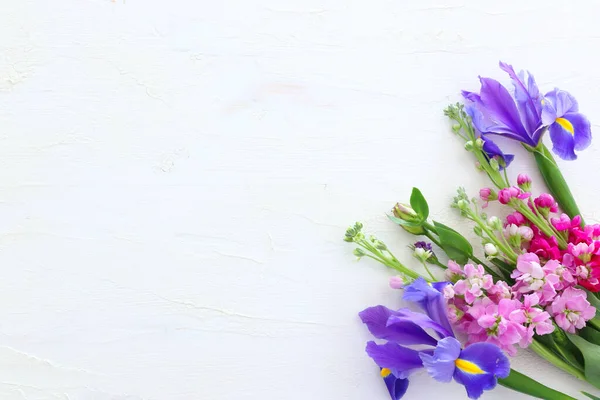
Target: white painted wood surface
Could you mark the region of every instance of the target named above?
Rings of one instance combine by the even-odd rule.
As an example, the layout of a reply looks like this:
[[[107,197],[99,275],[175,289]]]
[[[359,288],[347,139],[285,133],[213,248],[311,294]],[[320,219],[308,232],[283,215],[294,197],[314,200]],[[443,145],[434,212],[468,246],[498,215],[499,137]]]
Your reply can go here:
[[[598,54],[600,35],[599,2],[423,0],[301,0],[125,0],[2,0],[0,32],[0,335],[0,399],[138,400],[388,399],[377,369],[362,350],[369,336],[355,314],[375,303],[399,307],[398,293],[387,289],[388,270],[365,260],[356,264],[351,246],[341,240],[346,226],[359,219],[409,263],[413,263],[405,246],[412,239],[385,220],[384,214],[396,200],[406,200],[414,184],[429,197],[433,216],[469,233],[469,226],[447,207],[457,187],[463,185],[474,194],[486,179],[474,172],[471,159],[451,133],[441,111],[463,88],[478,89],[478,74],[505,79],[496,65],[499,59],[533,71],[544,90],[559,86],[575,94],[592,121],[600,120]],[[588,220],[600,214],[596,175],[600,145],[598,141],[575,162],[561,164]],[[524,351],[512,365],[549,385],[573,394],[585,387]],[[413,380],[407,399],[466,398],[458,384],[442,385],[419,373]],[[519,156],[510,175],[525,171],[537,177],[532,162],[517,146],[510,146]],[[521,398],[502,388],[485,395],[485,399]]]

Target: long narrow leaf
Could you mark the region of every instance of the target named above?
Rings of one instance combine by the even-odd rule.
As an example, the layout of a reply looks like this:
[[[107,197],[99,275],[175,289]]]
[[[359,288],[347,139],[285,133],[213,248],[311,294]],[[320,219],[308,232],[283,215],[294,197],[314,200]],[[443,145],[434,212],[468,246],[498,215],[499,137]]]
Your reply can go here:
[[[559,392],[544,385],[527,376],[522,374],[512,368],[510,374],[507,378],[498,380],[499,384],[511,389],[531,396],[539,399],[550,400],[576,400],[576,399],[563,393]]]

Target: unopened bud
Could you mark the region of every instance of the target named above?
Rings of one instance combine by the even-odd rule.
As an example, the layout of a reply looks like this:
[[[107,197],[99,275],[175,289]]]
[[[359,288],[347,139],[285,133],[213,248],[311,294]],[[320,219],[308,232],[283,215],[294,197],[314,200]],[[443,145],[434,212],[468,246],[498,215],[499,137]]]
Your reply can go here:
[[[396,217],[406,221],[414,221],[414,220],[418,219],[418,214],[408,205],[400,203],[397,203],[394,207],[392,211],[394,215]]]
[[[402,277],[400,276],[392,276],[391,278],[390,276],[389,284],[392,289],[403,289],[404,287],[404,281]]]
[[[464,146],[465,150],[470,151],[472,151],[474,148],[474,143],[471,141],[467,141]]]
[[[495,245],[491,243],[487,243],[486,245],[485,243],[484,249],[485,253],[489,256],[494,256],[498,254],[498,250],[496,246]]]
[[[361,257],[365,256],[365,252],[361,249],[359,248],[355,248],[353,252],[354,255],[360,258]]]
[[[479,139],[476,139],[475,143],[475,147],[478,149],[482,149],[483,147],[484,142],[481,138],[477,138]]]
[[[523,190],[527,192],[531,190],[532,179],[527,174],[523,174],[523,173],[518,175],[517,180],[517,185]]]
[[[497,230],[501,230],[502,228],[502,222],[498,217],[494,216],[493,216],[489,218],[487,222],[489,227],[496,231]]]

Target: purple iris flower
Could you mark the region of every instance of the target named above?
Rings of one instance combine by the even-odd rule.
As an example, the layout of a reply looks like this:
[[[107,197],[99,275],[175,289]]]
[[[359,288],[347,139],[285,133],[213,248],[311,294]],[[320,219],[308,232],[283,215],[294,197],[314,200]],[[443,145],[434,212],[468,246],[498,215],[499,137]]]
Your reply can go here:
[[[421,248],[425,250],[433,252],[432,251],[432,244],[424,241],[418,241],[414,243],[414,247],[417,248]]]
[[[544,131],[541,119],[542,103],[542,98],[534,78],[530,73],[522,71],[517,75],[511,65],[500,62],[501,69],[508,73],[514,86],[514,99],[507,88],[494,79],[480,77],[481,88],[479,93],[464,91],[462,93],[465,99],[469,101],[473,109],[472,123],[482,135],[493,134],[504,136],[524,143],[534,147],[538,144]]]
[[[586,117],[579,113],[576,100],[567,92],[556,89],[542,96],[532,74],[527,71],[521,71],[517,74],[511,65],[500,62],[500,68],[509,74],[514,87],[513,94],[495,79],[480,77],[481,88],[479,93],[463,91],[463,96],[467,101],[466,109],[472,120],[473,125],[485,141],[488,135],[497,135],[516,140],[533,147],[538,146],[545,131],[550,127],[550,136],[553,143],[553,151],[560,157],[566,160],[572,160],[576,158],[574,150],[582,150],[588,147],[591,142],[590,124]],[[497,149],[490,152],[484,148],[488,155],[500,150],[495,145],[489,144]]]
[[[490,138],[485,136],[479,132],[481,138],[484,142],[483,146],[483,150],[486,154],[489,159],[493,159],[494,158],[503,160],[499,163],[501,171],[504,167],[508,167],[513,160],[515,155],[509,154],[505,154]],[[476,107],[471,104],[467,104],[465,108],[466,113],[470,116],[473,122],[477,118],[481,118],[481,114],[474,108]]]
[[[543,124],[549,126],[550,137],[553,143],[553,151],[563,159],[568,160],[573,160],[577,158],[574,150],[584,150],[591,144],[591,129],[589,120],[582,114],[578,112],[578,104],[575,98],[567,92],[555,88],[554,90],[545,95],[542,105],[542,120]]]
[[[373,341],[367,342],[366,351],[380,368],[383,379],[393,400],[400,400],[407,391],[409,374],[424,367],[435,380],[448,383],[452,378],[466,387],[469,398],[476,399],[485,391],[496,387],[497,378],[506,378],[510,372],[509,360],[496,345],[485,343],[472,344],[463,350],[452,332],[445,309],[442,295],[440,291],[448,282],[429,284],[421,278],[406,287],[405,299],[415,301],[426,311],[427,315],[406,309],[395,311],[380,305],[363,310],[359,315],[375,338],[387,341],[381,345]],[[408,348],[407,345],[418,345],[419,349]],[[443,312],[438,308],[443,305]]]

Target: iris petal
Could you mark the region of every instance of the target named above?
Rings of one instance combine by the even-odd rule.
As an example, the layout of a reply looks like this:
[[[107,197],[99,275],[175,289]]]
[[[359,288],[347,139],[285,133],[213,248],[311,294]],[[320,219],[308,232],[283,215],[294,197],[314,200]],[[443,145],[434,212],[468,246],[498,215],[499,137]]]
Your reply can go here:
[[[592,136],[591,135],[591,125],[589,121],[583,114],[577,113],[568,113],[563,116],[565,120],[569,121],[573,128],[574,144],[574,148],[578,151],[585,150],[591,143]]]
[[[538,87],[533,76],[528,72],[522,71],[517,75],[512,66],[506,63],[500,62],[500,67],[511,77],[515,90],[515,98],[521,117],[521,121],[529,133],[535,132],[538,128],[540,124],[541,104],[541,98]]]
[[[510,366],[508,358],[504,354],[497,346],[487,343],[477,343],[469,346],[460,353],[460,356],[456,363],[457,367],[454,373],[454,379],[465,386],[469,398],[474,399],[478,398],[486,390],[493,389],[497,383],[497,378],[506,378],[510,372]]]
[[[412,370],[421,368],[423,364],[419,356],[419,352],[390,342],[380,345],[372,341],[367,343],[366,350],[367,354],[371,357],[380,368],[385,368],[390,369],[393,375],[399,378],[406,378]]]
[[[362,322],[366,324],[369,330],[375,338],[388,340],[405,345],[423,344],[435,346],[438,341],[428,334],[423,328],[433,328],[433,321],[424,315],[407,309],[403,309],[394,311],[384,306],[377,306],[368,308],[359,313]],[[422,322],[425,326],[421,327],[418,322]]]
[[[439,341],[433,355],[420,354],[423,364],[430,376],[441,382],[450,382],[454,374],[456,368],[455,363],[461,352],[461,345],[459,341],[452,337],[449,337]]]
[[[423,278],[419,278],[410,285],[405,288],[403,298],[406,300],[418,303],[431,319],[445,328],[448,332],[452,333],[452,328],[447,316],[446,303],[440,291],[448,282],[441,283],[437,288],[426,282]]]
[[[392,400],[398,400],[402,398],[406,392],[408,388],[409,383],[408,379],[404,378],[398,378],[391,373],[385,377],[384,376],[384,381],[389,392],[390,396]]]
[[[556,122],[551,125],[549,129],[550,135],[553,145],[553,151],[561,158],[565,160],[575,160],[577,157],[574,151],[575,141],[574,136],[566,129],[562,125]]]

